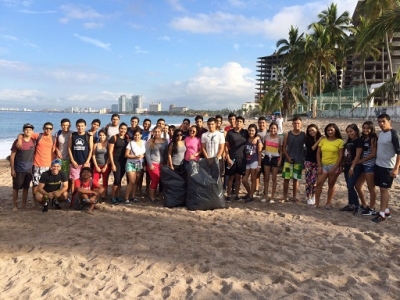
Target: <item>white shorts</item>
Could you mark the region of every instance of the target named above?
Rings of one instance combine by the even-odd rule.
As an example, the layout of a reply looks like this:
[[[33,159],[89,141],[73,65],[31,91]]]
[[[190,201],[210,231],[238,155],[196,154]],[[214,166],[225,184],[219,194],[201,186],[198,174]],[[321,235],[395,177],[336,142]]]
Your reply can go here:
[[[257,169],[258,167],[258,161],[255,161],[255,162],[248,164],[246,164],[246,170],[251,169]]]

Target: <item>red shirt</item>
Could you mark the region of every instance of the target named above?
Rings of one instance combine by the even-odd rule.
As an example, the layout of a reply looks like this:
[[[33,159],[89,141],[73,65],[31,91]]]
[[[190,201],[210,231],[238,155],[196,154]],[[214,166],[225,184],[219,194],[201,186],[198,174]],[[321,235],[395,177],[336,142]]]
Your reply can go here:
[[[78,191],[78,189],[82,187],[83,188],[89,190],[94,190],[99,188],[100,187],[97,181],[91,179],[87,182],[81,182],[81,180],[80,179],[76,179],[74,182],[74,196]],[[91,183],[91,187],[90,185]]]

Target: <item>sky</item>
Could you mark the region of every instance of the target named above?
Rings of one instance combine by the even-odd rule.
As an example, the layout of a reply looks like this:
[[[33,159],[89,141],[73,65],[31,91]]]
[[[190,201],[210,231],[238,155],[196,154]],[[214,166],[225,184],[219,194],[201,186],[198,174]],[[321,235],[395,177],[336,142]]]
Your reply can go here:
[[[116,103],[120,95],[142,95],[145,108],[152,102],[162,102],[162,110],[168,110],[168,105],[186,106],[192,109],[236,109],[241,107],[241,103],[254,101],[256,82],[256,63],[258,57],[270,55],[275,51],[277,40],[288,37],[288,31],[291,25],[297,26],[301,32],[306,32],[309,24],[317,20],[318,13],[327,8],[332,1],[274,0],[100,0],[93,1],[23,0],[0,0],[0,107],[13,107],[39,109],[45,108],[90,107],[97,109],[110,107]],[[352,15],[358,0],[336,0],[340,14],[346,10]]]

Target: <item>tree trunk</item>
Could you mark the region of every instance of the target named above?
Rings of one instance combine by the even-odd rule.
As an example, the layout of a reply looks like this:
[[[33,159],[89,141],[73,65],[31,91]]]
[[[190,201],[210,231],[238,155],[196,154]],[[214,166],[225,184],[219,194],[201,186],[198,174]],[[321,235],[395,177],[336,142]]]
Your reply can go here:
[[[365,58],[363,61],[362,67],[363,65],[363,78],[365,87],[367,94],[368,97],[370,93],[369,94],[369,90],[366,77],[365,68]],[[354,99],[353,100],[354,102]]]
[[[393,68],[391,56],[389,45],[389,38],[387,32],[385,35],[385,41],[388,58],[389,68],[389,79],[392,79],[393,77]],[[391,90],[390,94],[392,105],[393,105],[395,101],[394,89]]]

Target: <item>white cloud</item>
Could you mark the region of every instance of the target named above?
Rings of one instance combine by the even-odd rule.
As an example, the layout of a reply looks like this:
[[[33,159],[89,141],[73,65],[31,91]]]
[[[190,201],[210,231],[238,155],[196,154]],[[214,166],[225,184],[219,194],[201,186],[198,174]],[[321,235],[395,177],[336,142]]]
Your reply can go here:
[[[255,83],[254,79],[248,76],[252,71],[235,62],[227,62],[221,68],[213,67],[202,67],[194,77],[184,81],[178,81],[168,86],[162,88],[164,95],[169,95],[168,99],[164,99],[170,103],[174,103],[179,106],[188,106],[191,108],[202,108],[206,109],[223,108],[237,108],[241,106],[241,103],[248,101],[253,101],[255,90],[254,91]]]
[[[48,77],[55,79],[59,81],[71,82],[82,83],[92,83],[97,81],[102,77],[95,73],[88,73],[76,71],[72,71],[60,69],[50,71],[46,71],[45,74]]]
[[[162,36],[158,38],[160,40],[169,41],[172,39],[168,36]]]
[[[139,46],[135,46],[134,49],[133,53],[136,54],[147,54],[150,52],[141,49]]]
[[[87,29],[91,29],[100,28],[104,26],[104,24],[103,23],[95,22],[87,22],[82,25]]]
[[[40,11],[24,10],[19,10],[20,13],[31,14],[52,14],[58,12],[56,11],[50,10],[44,11]]]
[[[18,41],[20,40],[17,38],[17,37],[9,35],[2,35],[2,38],[7,40]]]
[[[102,14],[99,13],[89,6],[84,5],[66,4],[68,5],[63,5],[59,8],[65,13],[65,16],[59,20],[62,23],[67,23],[71,20],[87,20],[102,19],[106,18],[106,16]]]
[[[78,39],[82,41],[93,45],[100,48],[104,49],[108,51],[110,50],[110,45],[109,43],[105,43],[99,40],[84,36],[82,36],[78,34],[74,34],[74,36],[78,38]]]
[[[246,2],[239,0],[227,0],[228,4],[231,6],[242,9],[246,7],[247,6]]]
[[[9,6],[19,6],[30,7],[34,1],[32,0],[3,0],[1,1],[4,5]]]
[[[182,5],[179,0],[167,0],[168,4],[172,7],[173,10],[178,11],[185,11],[185,9]]]
[[[208,14],[198,14],[192,17],[188,16],[174,18],[170,24],[175,30],[187,31],[200,34],[217,33],[246,34],[262,34],[269,39],[277,39],[285,37],[291,25],[299,27],[300,31],[306,31],[309,24],[316,21],[318,13],[327,8],[330,2],[328,1],[321,1],[317,2],[311,2],[300,5],[285,7],[271,18],[260,19],[253,17],[248,17],[243,15],[227,13],[219,11]],[[337,0],[339,14],[346,10],[352,13],[357,3],[357,0]]]
[[[233,46],[233,47],[237,52],[240,48],[240,44],[235,43]]]
[[[16,90],[10,89],[2,89],[4,90],[0,90],[0,100],[4,101],[23,100],[27,100],[31,101],[36,99],[40,96],[40,92],[38,90],[32,89],[33,90],[27,89]]]
[[[30,70],[30,68],[28,65],[18,61],[14,61],[0,60],[0,70],[9,70],[19,72],[25,72]]]

